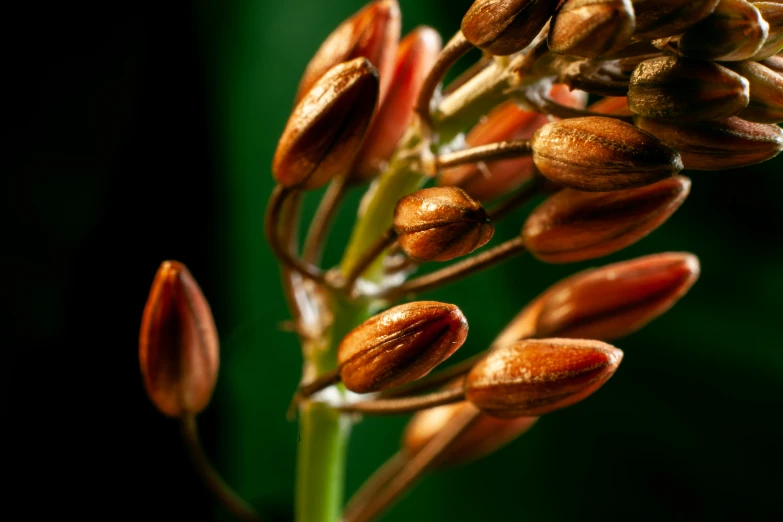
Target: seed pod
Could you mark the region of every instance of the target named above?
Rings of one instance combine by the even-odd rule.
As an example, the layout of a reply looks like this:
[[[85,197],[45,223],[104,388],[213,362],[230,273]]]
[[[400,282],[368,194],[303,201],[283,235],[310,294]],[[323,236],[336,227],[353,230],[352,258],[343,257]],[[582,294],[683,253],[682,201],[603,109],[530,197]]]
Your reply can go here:
[[[360,146],[375,111],[378,94],[378,72],[365,58],[358,58],[348,62],[340,64],[329,70],[302,99],[291,114],[279,142],[274,158],[272,168],[275,179],[283,186],[312,189],[322,186],[338,174],[346,171]]]
[[[644,61],[639,64],[632,74],[627,98],[630,109],[636,114],[653,118],[681,121],[715,120],[732,116],[747,106],[749,99],[749,84],[746,79],[723,66],[710,62],[680,57],[664,56]]]
[[[560,53],[591,58],[605,56],[619,51],[628,45],[635,28],[635,21],[633,9],[630,0],[566,0],[557,10],[551,21],[548,37],[548,45],[551,50]]]
[[[380,97],[382,101],[390,84],[401,27],[401,14],[397,0],[378,0],[368,4],[359,11],[339,25],[326,39],[310,61],[301,79],[296,97],[298,103],[325,73],[338,64],[362,57],[370,61],[380,74]]]
[[[549,197],[530,214],[522,230],[526,248],[537,258],[547,263],[569,263],[602,257],[620,250],[643,238],[667,220],[684,201],[690,191],[691,180],[683,176],[676,176],[651,185],[633,189],[601,193],[593,193],[564,189]]]
[[[346,388],[357,393],[368,393],[395,387],[418,379],[428,374],[432,369],[452,355],[465,341],[468,331],[468,324],[462,312],[454,305],[429,301],[419,301],[396,306],[367,320],[345,336],[338,347],[338,361],[341,378]]]
[[[623,356],[623,351],[600,341],[579,339],[554,338],[550,339],[521,341],[493,350],[471,369],[465,380],[465,391],[467,399],[486,414],[501,418],[542,415],[565,407],[584,399],[600,387],[614,374]]]
[[[783,129],[775,125],[748,122],[738,117],[732,117],[722,120],[708,122],[680,123],[637,117],[635,121],[637,126],[649,132],[680,152],[685,170],[722,170],[747,166],[763,162],[776,156],[783,150]]]
[[[759,51],[766,40],[769,30],[769,25],[762,17],[758,9],[745,0],[720,0],[714,11],[697,24],[691,27],[680,36],[677,45],[678,51],[686,56],[708,60],[735,61],[749,59]]]
[[[174,417],[201,412],[209,403],[216,383],[219,363],[219,340],[209,305],[197,283],[184,265],[175,261],[164,261],[157,272],[144,310],[139,339],[139,358],[146,391],[157,409],[166,415]]]
[[[495,452],[516,438],[525,433],[536,423],[539,417],[522,417],[511,419],[499,419],[481,413],[477,420],[453,442],[445,452],[437,458],[435,466],[442,468],[464,464],[481,458]],[[428,409],[417,412],[408,423],[403,436],[402,446],[408,455],[415,455],[435,436],[445,428],[452,419],[460,415],[466,410],[476,410],[475,406],[468,402],[462,402]]]
[[[413,118],[413,108],[424,80],[437,58],[441,48],[441,39],[437,31],[429,27],[418,27],[402,40],[398,49],[391,87],[371,125],[362,148],[357,157],[351,176],[353,181],[361,181],[370,179],[380,171],[391,156],[398,142]]]
[[[620,190],[648,185],[672,176],[683,167],[677,152],[660,142],[653,136],[619,119],[592,116],[564,120],[547,124],[535,132],[531,140],[535,164],[543,175],[554,182],[567,187],[590,192]]]
[[[588,108],[589,111],[611,115],[626,116],[631,116],[633,114],[628,106],[627,99],[624,95],[617,97],[606,97],[592,104]]]
[[[751,61],[737,62],[726,65],[749,81],[750,99],[748,106],[736,115],[748,121],[762,123],[776,123],[783,122],[783,76],[762,64]]]
[[[770,58],[783,50],[783,2],[774,2],[766,1],[764,2],[753,2],[754,7],[758,9],[762,17],[769,25],[769,33],[764,43],[753,57],[752,60],[761,60]]]
[[[510,55],[527,47],[535,38],[556,9],[559,0],[475,0],[462,20],[461,29],[466,39],[477,47],[493,55]]]
[[[655,39],[679,34],[689,27],[695,24],[713,12],[719,0],[631,0],[636,18],[636,31],[633,37],[645,39]]]
[[[401,199],[396,206],[393,223],[400,247],[412,259],[418,261],[447,261],[471,252],[487,243],[494,233],[494,227],[482,206],[464,191],[456,187],[434,187],[420,190]]]

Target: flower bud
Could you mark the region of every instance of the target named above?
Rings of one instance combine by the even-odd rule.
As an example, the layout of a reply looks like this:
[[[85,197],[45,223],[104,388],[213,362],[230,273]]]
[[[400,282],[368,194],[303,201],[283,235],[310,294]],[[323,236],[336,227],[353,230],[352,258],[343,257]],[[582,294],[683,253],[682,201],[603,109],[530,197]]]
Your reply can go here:
[[[404,197],[397,204],[394,215],[393,224],[401,249],[414,261],[447,261],[472,252],[487,243],[494,233],[494,227],[482,206],[464,191],[456,187],[434,187],[420,190]]]
[[[309,189],[317,188],[328,182],[336,175],[346,171],[360,146],[374,113],[378,96],[378,72],[365,58],[357,58],[334,67],[318,80],[311,90],[303,97],[290,116],[277,147],[272,166],[274,177],[282,186]]]
[[[610,115],[625,116],[632,116],[633,114],[628,106],[627,99],[624,95],[617,97],[605,97],[588,106],[588,111]]]
[[[391,156],[413,117],[413,108],[424,80],[434,64],[441,49],[441,37],[433,28],[423,26],[416,29],[402,40],[398,49],[395,67],[389,92],[382,103],[371,125],[361,150],[358,155],[352,173],[352,180],[367,180],[379,172]]]
[[[769,30],[769,25],[762,17],[758,9],[745,0],[720,0],[714,11],[701,21],[684,32],[677,41],[677,51],[686,56],[708,60],[734,61],[749,59],[759,51],[766,40]]]
[[[719,0],[631,0],[635,14],[636,22],[635,38],[652,39],[670,36],[682,33],[685,29],[695,24],[713,12]]]
[[[758,62],[766,67],[779,74],[783,75],[783,56],[777,55],[764,60]]]
[[[761,60],[773,57],[783,50],[783,2],[763,1],[765,2],[753,2],[754,7],[758,9],[762,17],[769,25],[769,33],[764,43],[752,58],[754,60]]]
[[[378,0],[368,4],[336,28],[322,44],[309,63],[300,82],[296,98],[297,102],[310,91],[315,84],[325,73],[338,64],[362,57],[370,61],[380,74],[380,97],[382,101],[390,83],[401,27],[401,14],[397,0]]]
[[[555,52],[591,58],[605,56],[619,51],[628,45],[635,28],[635,21],[633,9],[630,0],[566,0],[557,10],[551,21],[548,37],[548,47]]]
[[[163,414],[174,417],[201,412],[209,403],[216,383],[219,363],[219,340],[210,308],[199,287],[186,267],[177,261],[164,261],[157,272],[144,310],[139,339],[139,360],[146,390],[153,403]]]
[[[445,452],[439,456],[435,464],[438,467],[448,467],[468,463],[493,453],[530,429],[537,421],[539,417],[521,417],[510,419],[500,419],[481,413],[477,420],[453,442]],[[468,402],[461,402],[428,409],[416,413],[408,423],[403,436],[403,447],[408,455],[415,455],[434,437],[446,427],[451,420],[462,414],[464,410],[476,410],[475,406]]]
[[[752,61],[737,62],[726,65],[749,81],[750,99],[748,106],[736,115],[748,121],[760,123],[776,123],[783,122],[783,76],[762,64]]]
[[[783,150],[783,129],[775,125],[748,122],[738,117],[734,117],[710,122],[677,123],[641,117],[637,117],[635,121],[637,126],[651,133],[662,141],[680,152],[685,170],[722,170],[747,166],[763,162],[776,156]]]
[[[462,20],[461,29],[466,39],[477,47],[493,55],[510,55],[527,47],[535,38],[556,9],[559,0],[475,0]]]
[[[632,74],[627,97],[630,109],[636,114],[653,118],[684,121],[713,120],[729,117],[746,107],[749,101],[749,84],[746,79],[723,66],[710,62],[680,57],[664,56],[647,60],[639,64]]]
[[[549,197],[530,214],[522,230],[526,248],[537,258],[547,263],[569,263],[602,257],[620,250],[643,238],[669,218],[684,201],[690,191],[691,180],[683,176],[676,176],[648,186],[618,191],[597,193],[564,189]]]
[[[492,351],[473,367],[465,379],[465,391],[467,399],[486,414],[501,418],[542,415],[566,407],[587,397],[607,381],[615,372],[623,357],[623,351],[600,341],[579,339],[552,338],[540,340],[527,340],[500,347]]]
[[[681,170],[682,164],[677,152],[660,142],[653,136],[627,123],[614,118],[594,117],[582,117],[549,123],[534,133],[531,142],[535,164],[543,175],[555,183],[582,191],[611,191],[648,185],[669,177]]]
[[[454,305],[429,301],[419,301],[396,306],[367,320],[346,335],[338,346],[338,361],[341,378],[346,388],[357,393],[368,393],[395,387],[418,379],[428,374],[432,369],[452,355],[465,341],[468,331],[468,324],[462,312]]]

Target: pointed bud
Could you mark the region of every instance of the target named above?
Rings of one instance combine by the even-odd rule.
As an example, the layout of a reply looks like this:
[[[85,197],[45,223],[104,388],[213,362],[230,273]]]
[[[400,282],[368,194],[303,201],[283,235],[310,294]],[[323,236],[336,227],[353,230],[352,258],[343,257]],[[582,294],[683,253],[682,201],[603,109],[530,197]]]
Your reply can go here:
[[[475,0],[462,20],[461,29],[466,39],[477,47],[493,55],[509,55],[524,49],[534,40],[556,9],[559,0]]]
[[[436,461],[435,467],[449,467],[464,464],[481,458],[495,452],[516,438],[527,432],[537,421],[539,417],[522,417],[511,419],[500,419],[481,413],[478,418],[466,431],[462,433]],[[416,413],[408,423],[403,436],[403,447],[408,455],[414,455],[447,426],[451,420],[462,414],[466,410],[476,410],[475,406],[468,402],[462,402],[423,410]]]
[[[537,258],[547,263],[569,263],[602,257],[618,251],[640,240],[666,221],[682,204],[689,193],[691,180],[683,176],[677,176],[648,186],[632,189],[601,193],[594,193],[565,189],[549,197],[530,214],[522,230],[526,248]]]
[[[636,125],[656,136],[662,141],[680,152],[685,170],[722,170],[747,166],[763,162],[776,156],[783,150],[783,129],[775,125],[748,122],[738,117],[732,117],[718,121],[686,123],[676,123],[640,117],[635,120]]]
[[[627,97],[630,109],[636,114],[653,118],[683,121],[714,120],[732,116],[747,106],[749,99],[749,84],[746,79],[723,66],[711,62],[679,57],[665,56],[647,60],[639,64],[632,74]]]
[[[757,123],[778,123],[783,122],[783,76],[762,64],[752,61],[746,61],[726,64],[725,65],[748,80],[750,87],[750,100],[748,106],[737,114],[740,118]]]
[[[290,116],[277,147],[272,166],[274,177],[282,186],[314,189],[324,185],[335,176],[346,171],[358,150],[375,110],[378,94],[378,74],[374,67],[365,58],[359,58],[337,65],[328,71],[301,100]]]
[[[770,58],[783,50],[783,2],[776,2],[766,1],[764,2],[753,2],[754,7],[758,9],[762,17],[769,25],[769,33],[764,43],[756,53],[752,59],[759,60]]]
[[[534,161],[542,174],[555,183],[582,191],[611,191],[648,185],[672,176],[682,169],[682,163],[677,152],[662,143],[653,136],[627,123],[614,118],[594,117],[582,117],[549,123],[534,133],[531,141]]]
[[[636,18],[636,29],[635,38],[652,39],[670,36],[682,33],[686,29],[700,21],[713,12],[719,0],[631,0]]]
[[[627,99],[624,95],[617,97],[606,97],[592,104],[588,108],[589,111],[610,115],[627,116],[632,116],[633,114],[628,106]]]
[[[219,363],[219,341],[210,308],[199,287],[186,267],[177,261],[164,261],[156,274],[144,311],[139,340],[139,354],[141,370],[148,395],[160,412],[173,417],[200,413],[209,403],[216,383]]]
[[[396,306],[367,320],[345,336],[338,347],[338,360],[341,378],[346,388],[357,393],[369,393],[399,386],[427,375],[432,369],[452,355],[465,341],[468,331],[468,324],[462,312],[454,305],[429,301],[419,301]]]
[[[630,0],[566,0],[558,9],[551,21],[548,37],[548,46],[553,52],[591,58],[609,55],[619,51],[628,45],[635,28],[635,21],[633,9]]]
[[[380,99],[382,100],[390,83],[401,27],[401,14],[397,0],[378,0],[368,4],[359,11],[339,25],[327,38],[310,61],[301,79],[296,98],[297,102],[308,93],[319,79],[334,66],[357,58],[366,58],[380,73]]]
[[[400,247],[411,258],[417,261],[447,261],[472,252],[487,243],[494,233],[494,228],[481,204],[472,198],[461,189],[454,187],[434,187],[420,190],[401,199],[396,206],[393,223]]]
[[[389,159],[413,118],[413,108],[424,80],[437,59],[442,43],[439,34],[431,27],[419,27],[402,40],[398,49],[395,68],[393,72],[390,89],[371,125],[352,172],[352,180],[367,180],[378,173]]]
[[[467,399],[486,414],[501,418],[543,415],[581,401],[602,386],[614,373],[622,360],[623,351],[600,341],[577,339],[553,338],[549,339],[521,341],[495,349],[474,366],[465,379],[465,391]]]

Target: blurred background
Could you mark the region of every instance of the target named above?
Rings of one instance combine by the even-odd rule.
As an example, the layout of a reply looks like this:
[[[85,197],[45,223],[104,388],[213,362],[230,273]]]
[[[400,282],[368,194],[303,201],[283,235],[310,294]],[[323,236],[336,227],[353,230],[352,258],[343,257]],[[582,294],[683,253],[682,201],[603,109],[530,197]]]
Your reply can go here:
[[[333,28],[363,5],[364,0],[292,0],[281,2],[199,0],[185,3],[16,5],[6,16],[7,123],[2,262],[6,360],[3,369],[7,470],[14,486],[5,501],[8,511],[71,513],[83,519],[136,515],[146,520],[230,520],[197,480],[179,440],[177,423],[158,414],[144,394],[137,359],[137,338],[142,309],[155,271],[164,258],[186,262],[212,304],[222,342],[221,373],[214,402],[200,418],[206,447],[230,483],[270,521],[291,520],[297,428],[284,414],[301,372],[297,339],[279,327],[289,317],[281,293],[277,266],[261,234],[262,215],[273,184],[269,165],[307,60]],[[691,196],[670,221],[643,241],[610,258],[570,266],[549,266],[524,257],[425,297],[457,303],[469,318],[471,334],[458,359],[479,351],[527,301],[559,279],[579,269],[665,250],[690,250],[702,259],[702,277],[690,293],[669,313],[638,333],[615,343],[626,352],[620,371],[600,392],[583,403],[543,418],[529,434],[480,462],[428,477],[385,517],[385,521],[436,520],[774,520],[780,513],[783,388],[783,343],[780,339],[783,286],[782,156],[761,166],[724,172],[695,172]],[[405,418],[366,419],[354,428],[350,447],[347,489],[349,495],[397,446]],[[401,0],[404,33],[422,23],[436,27],[448,40],[471,1]],[[352,194],[340,216],[326,257],[335,263],[349,231],[359,194]],[[499,239],[518,233],[524,210],[498,227]]]

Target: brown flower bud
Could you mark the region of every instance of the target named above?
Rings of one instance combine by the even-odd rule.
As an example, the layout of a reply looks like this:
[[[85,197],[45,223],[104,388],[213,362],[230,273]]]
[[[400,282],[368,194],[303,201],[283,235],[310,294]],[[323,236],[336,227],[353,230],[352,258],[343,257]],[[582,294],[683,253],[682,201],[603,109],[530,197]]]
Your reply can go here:
[[[783,149],[783,129],[775,125],[748,122],[738,117],[732,117],[718,121],[686,123],[677,123],[640,117],[636,117],[636,125],[656,136],[662,141],[680,152],[685,170],[723,170],[757,164],[777,156]]]
[[[628,45],[635,28],[635,21],[633,9],[630,0],[565,0],[557,10],[551,21],[548,37],[548,45],[551,50],[560,53],[591,58],[608,55],[619,51]]]
[[[752,61],[745,61],[727,64],[727,66],[748,80],[750,87],[750,100],[748,106],[736,115],[749,121],[761,123],[776,123],[783,122],[783,76],[762,64]]]
[[[653,136],[625,122],[616,119],[593,116],[569,119],[550,123],[535,132],[531,140],[535,164],[543,175],[555,183],[582,191],[611,191],[648,185],[669,177],[681,170],[682,164],[677,152],[660,142]]]
[[[368,393],[395,387],[418,379],[428,374],[432,369],[452,355],[465,341],[468,331],[468,324],[462,312],[454,305],[429,301],[419,301],[396,306],[367,320],[346,335],[338,346],[338,361],[341,378],[347,389],[359,393]]]
[[[746,0],[720,0],[714,11],[707,17],[684,32],[677,41],[677,51],[687,56],[709,60],[735,61],[749,59],[759,51],[766,40],[769,30],[769,25],[762,17],[758,9]]]
[[[438,459],[435,464],[438,467],[447,467],[459,465],[479,459],[496,451],[527,431],[536,423],[539,417],[521,417],[510,419],[500,419],[481,413],[477,420],[464,432],[460,435]],[[424,447],[431,439],[445,428],[451,420],[459,415],[465,410],[476,410],[475,406],[468,402],[462,402],[423,410],[415,414],[408,423],[403,436],[402,445],[407,454],[414,455]]]
[[[590,105],[587,109],[593,112],[601,113],[610,115],[627,116],[633,115],[628,105],[626,96],[620,96],[618,97],[605,97]]]
[[[593,193],[564,189],[549,197],[530,214],[522,230],[526,248],[537,258],[547,263],[569,263],[602,257],[620,250],[643,238],[669,218],[684,201],[690,190],[691,180],[683,176],[676,176],[648,186],[625,190],[601,193]]]
[[[309,92],[303,97],[290,116],[277,147],[272,166],[274,177],[282,186],[309,189],[318,188],[331,180],[334,176],[347,170],[359,147],[374,113],[378,96],[378,72],[365,58],[357,58],[351,61],[337,65],[320,78]]]
[[[770,58],[783,50],[783,2],[775,2],[766,1],[762,2],[753,2],[754,7],[758,9],[762,17],[769,25],[769,33],[764,43],[752,59],[759,60]]]
[[[779,74],[783,75],[783,56],[777,55],[764,60],[758,62],[775,72]]]
[[[447,261],[474,251],[488,242],[494,233],[494,228],[482,206],[464,191],[456,187],[434,187],[420,190],[401,199],[396,206],[393,223],[400,247],[411,258],[417,261]]]
[[[319,79],[329,70],[338,64],[362,57],[370,61],[380,74],[380,100],[383,100],[391,79],[401,28],[401,14],[397,0],[378,0],[368,4],[359,11],[339,25],[326,39],[310,61],[301,79],[296,97],[297,102],[308,93]]]
[[[164,261],[157,272],[144,310],[139,339],[139,358],[146,391],[158,410],[166,415],[174,417],[201,412],[209,403],[216,383],[219,363],[219,340],[209,305],[197,283],[184,265],[175,261]]]
[[[590,395],[608,380],[615,372],[623,357],[623,351],[600,341],[577,339],[554,338],[550,339],[521,341],[493,350],[471,369],[465,380],[465,391],[467,399],[486,414],[501,418],[543,415],[578,402]]]
[[[713,120],[725,118],[735,114],[747,106],[749,99],[749,84],[746,79],[723,66],[710,62],[680,57],[665,56],[647,60],[639,64],[632,74],[627,97],[630,109],[636,114],[653,118],[684,121]]]
[[[695,24],[713,12],[719,0],[631,0],[636,18],[636,38],[652,39],[670,36],[681,33],[687,28]]]
[[[357,157],[352,174],[353,180],[367,180],[379,172],[391,156],[397,144],[413,118],[413,108],[424,80],[437,59],[442,44],[440,36],[435,30],[429,27],[419,27],[402,40],[398,49],[391,87],[371,125],[362,148]]]
[[[556,9],[559,0],[475,0],[462,20],[461,29],[465,38],[477,47],[493,55],[510,55],[527,47],[535,38]]]

